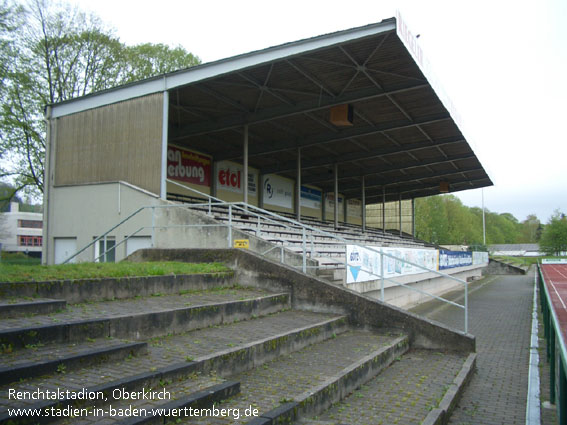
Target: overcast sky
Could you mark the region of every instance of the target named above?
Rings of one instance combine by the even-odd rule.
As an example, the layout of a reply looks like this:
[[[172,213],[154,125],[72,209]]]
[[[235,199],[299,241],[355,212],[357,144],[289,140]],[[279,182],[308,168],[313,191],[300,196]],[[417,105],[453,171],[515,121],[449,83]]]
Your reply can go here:
[[[227,1],[117,0],[69,0],[85,11],[93,11],[112,27],[123,42],[130,44],[146,42],[179,45],[208,62],[288,42],[376,22],[394,16],[397,8],[412,32],[420,35],[419,42],[436,75],[456,107],[464,124],[462,130],[495,185],[484,190],[485,207],[494,212],[511,212],[521,221],[533,212],[545,223],[556,208],[567,214],[567,76],[567,0],[480,0],[470,1],[448,0],[364,1],[348,0]],[[457,193],[467,206],[481,206],[481,190]]]

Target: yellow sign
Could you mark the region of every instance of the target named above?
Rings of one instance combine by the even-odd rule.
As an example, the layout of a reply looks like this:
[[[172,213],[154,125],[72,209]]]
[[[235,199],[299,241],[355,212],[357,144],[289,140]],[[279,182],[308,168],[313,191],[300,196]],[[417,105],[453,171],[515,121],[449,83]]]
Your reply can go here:
[[[234,248],[250,249],[249,248],[249,240],[247,239],[242,239],[240,240],[234,240]]]

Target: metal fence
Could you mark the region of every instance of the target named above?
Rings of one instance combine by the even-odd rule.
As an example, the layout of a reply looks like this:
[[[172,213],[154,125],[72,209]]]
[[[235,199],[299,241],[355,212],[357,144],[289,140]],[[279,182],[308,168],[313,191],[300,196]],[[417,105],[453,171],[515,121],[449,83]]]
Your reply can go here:
[[[556,404],[557,408],[559,424],[567,424],[567,350],[564,333],[562,332],[557,313],[553,307],[552,299],[548,290],[540,264],[538,264],[538,276],[540,299],[540,305],[543,318],[546,347],[547,360],[550,368],[549,378],[550,404]]]

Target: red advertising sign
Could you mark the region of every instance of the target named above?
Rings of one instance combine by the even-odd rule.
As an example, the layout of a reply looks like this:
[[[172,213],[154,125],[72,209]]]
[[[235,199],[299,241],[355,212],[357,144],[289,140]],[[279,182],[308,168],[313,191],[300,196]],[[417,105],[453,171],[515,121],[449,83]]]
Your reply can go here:
[[[211,179],[211,157],[207,156],[188,150],[183,149],[172,145],[168,145],[167,158],[167,175],[170,179],[188,183],[210,187]]]

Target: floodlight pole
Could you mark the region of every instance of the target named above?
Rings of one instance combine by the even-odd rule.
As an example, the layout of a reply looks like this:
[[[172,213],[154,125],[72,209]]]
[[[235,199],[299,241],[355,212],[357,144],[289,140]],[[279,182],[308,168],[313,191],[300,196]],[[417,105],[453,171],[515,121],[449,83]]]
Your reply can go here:
[[[481,188],[482,204],[482,210],[483,228],[483,245],[486,246],[486,231],[485,216],[484,197],[484,193],[483,188]]]

